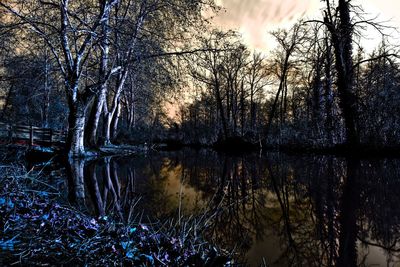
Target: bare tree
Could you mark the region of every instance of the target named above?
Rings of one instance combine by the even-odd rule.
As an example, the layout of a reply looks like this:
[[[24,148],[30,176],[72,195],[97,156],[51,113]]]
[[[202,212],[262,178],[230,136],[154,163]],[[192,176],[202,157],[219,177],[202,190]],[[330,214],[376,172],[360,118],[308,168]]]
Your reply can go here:
[[[254,52],[250,62],[248,66],[247,75],[247,82],[249,87],[250,103],[250,128],[253,132],[256,128],[256,108],[257,104],[256,101],[256,97],[265,87],[271,83],[269,77],[269,73],[268,69],[266,65],[265,59],[260,53]]]
[[[233,32],[227,32],[213,31],[209,37],[205,37],[202,41],[203,45],[207,50],[197,55],[196,65],[192,66],[191,75],[197,80],[204,84],[211,89],[217,105],[217,109],[221,120],[224,139],[226,139],[230,136],[227,118],[227,115],[224,109],[223,99],[224,99],[222,88],[223,76],[222,72],[223,68],[225,52],[230,49],[235,44],[229,40],[237,35]]]
[[[297,23],[289,31],[283,30],[277,31],[272,33],[275,38],[279,44],[282,52],[279,56],[277,64],[277,74],[279,78],[279,85],[269,114],[266,129],[266,138],[270,130],[277,108],[279,97],[281,97],[283,101],[281,102],[285,110],[286,108],[287,86],[287,78],[290,70],[291,64],[290,60],[293,55],[299,48],[305,40],[306,32],[304,27],[301,23]]]
[[[326,0],[326,9],[324,18],[324,22],[329,32],[334,49],[335,57],[335,63],[337,74],[337,86],[339,94],[341,107],[342,108],[346,132],[346,142],[350,145],[357,145],[359,142],[359,135],[357,127],[358,121],[358,114],[356,104],[357,100],[353,88],[354,80],[353,57],[353,36],[354,26],[351,18],[350,1],[342,0],[338,0],[338,5],[333,14],[329,0]]]
[[[83,74],[88,62],[92,59],[93,47],[98,35],[98,30],[103,20],[107,19],[110,10],[119,0],[109,0],[99,1],[95,7],[90,6],[83,2],[79,3],[72,3],[68,0],[56,1],[42,1],[28,5],[16,0],[11,3],[0,2],[0,7],[5,10],[28,29],[34,32],[43,38],[57,63],[64,80],[65,86],[65,91],[68,100],[69,114],[68,120],[69,128],[67,146],[70,156],[74,157],[78,157],[85,154],[84,141],[84,131],[87,108],[93,93],[92,89],[98,85],[96,83],[86,84],[82,89],[82,80]],[[43,12],[51,16],[48,22],[42,20]]]

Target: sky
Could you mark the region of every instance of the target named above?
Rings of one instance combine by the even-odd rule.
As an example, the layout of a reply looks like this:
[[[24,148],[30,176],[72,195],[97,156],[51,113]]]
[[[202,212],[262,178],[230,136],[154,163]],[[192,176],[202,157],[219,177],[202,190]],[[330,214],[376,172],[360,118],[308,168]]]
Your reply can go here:
[[[261,50],[267,50],[272,49],[273,45],[269,32],[281,27],[288,27],[300,18],[317,18],[321,16],[321,8],[324,3],[320,0],[217,0],[217,3],[224,8],[214,20],[216,26],[225,29],[233,29],[237,30],[242,34],[244,42],[252,49]],[[372,18],[378,15],[378,21],[382,21],[391,26],[400,27],[400,0],[353,0],[354,4],[361,4],[367,14],[365,18]],[[375,46],[380,40],[379,34],[369,30],[370,35],[366,44],[367,48]]]

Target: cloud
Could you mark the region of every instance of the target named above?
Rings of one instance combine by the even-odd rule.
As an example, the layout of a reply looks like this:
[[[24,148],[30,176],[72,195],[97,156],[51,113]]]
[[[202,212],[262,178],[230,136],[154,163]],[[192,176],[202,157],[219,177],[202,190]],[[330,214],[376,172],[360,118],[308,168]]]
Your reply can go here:
[[[292,16],[304,13],[310,8],[311,0],[304,0],[300,1],[296,0],[282,0],[278,1],[274,0],[223,0],[219,1],[224,8],[228,11],[220,17],[225,20],[231,23],[243,22],[249,20],[257,20],[261,22],[279,23]]]
[[[245,43],[252,49],[267,51],[273,46],[269,32],[280,27],[288,27],[295,21],[303,16],[311,18],[318,18],[321,14],[320,8],[325,4],[318,0],[216,0],[226,10],[221,12],[214,20],[216,25],[225,29],[234,29],[239,31],[242,35]],[[398,13],[400,6],[400,0],[353,0],[354,4],[362,5],[367,13],[365,18],[372,18],[379,14],[378,21],[383,21],[392,20],[385,25],[400,27],[400,17]],[[367,38],[363,45],[372,48],[376,46],[381,39],[378,32],[368,28],[364,33]],[[400,35],[396,32],[391,34],[390,30],[388,33],[393,37],[398,38],[394,41],[400,40]]]
[[[248,43],[251,48],[262,49],[268,46],[268,32],[279,26],[290,24],[290,23],[306,14],[315,8],[317,0],[245,0],[219,0],[218,3],[225,9],[215,20],[216,24],[226,29],[235,29],[241,32],[246,43]]]

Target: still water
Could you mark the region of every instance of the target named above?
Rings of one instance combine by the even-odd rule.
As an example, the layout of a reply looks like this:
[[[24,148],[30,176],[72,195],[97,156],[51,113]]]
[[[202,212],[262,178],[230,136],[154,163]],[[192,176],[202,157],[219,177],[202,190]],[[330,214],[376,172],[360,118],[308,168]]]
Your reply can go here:
[[[207,222],[209,226],[205,234],[208,240],[228,250],[234,249],[237,261],[250,266],[260,266],[263,262],[270,266],[400,266],[400,159],[348,159],[331,156],[292,156],[276,153],[260,155],[228,156],[211,151],[182,150],[177,152],[152,153],[145,156],[103,158],[95,161],[74,161],[53,175],[68,176],[68,182],[62,185],[67,200],[88,213],[98,216],[115,214],[125,222],[137,220],[161,221],[169,218],[182,219],[205,215],[210,216]]]

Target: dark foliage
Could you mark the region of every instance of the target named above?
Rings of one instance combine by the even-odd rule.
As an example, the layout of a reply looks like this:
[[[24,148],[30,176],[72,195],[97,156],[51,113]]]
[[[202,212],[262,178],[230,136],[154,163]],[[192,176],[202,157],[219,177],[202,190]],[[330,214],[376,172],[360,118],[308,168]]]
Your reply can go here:
[[[107,216],[95,218],[86,215],[69,206],[62,205],[56,201],[52,195],[44,191],[24,191],[17,178],[1,178],[0,207],[0,263],[7,265],[17,263],[21,265],[41,265],[45,264],[56,265],[62,264],[108,266],[122,265],[127,266],[159,266],[163,265],[176,266],[222,266],[228,261],[226,257],[218,256],[211,246],[200,251],[196,250],[189,244],[182,244],[179,238],[171,237],[167,234],[154,231],[152,227],[142,224],[126,226]]]

